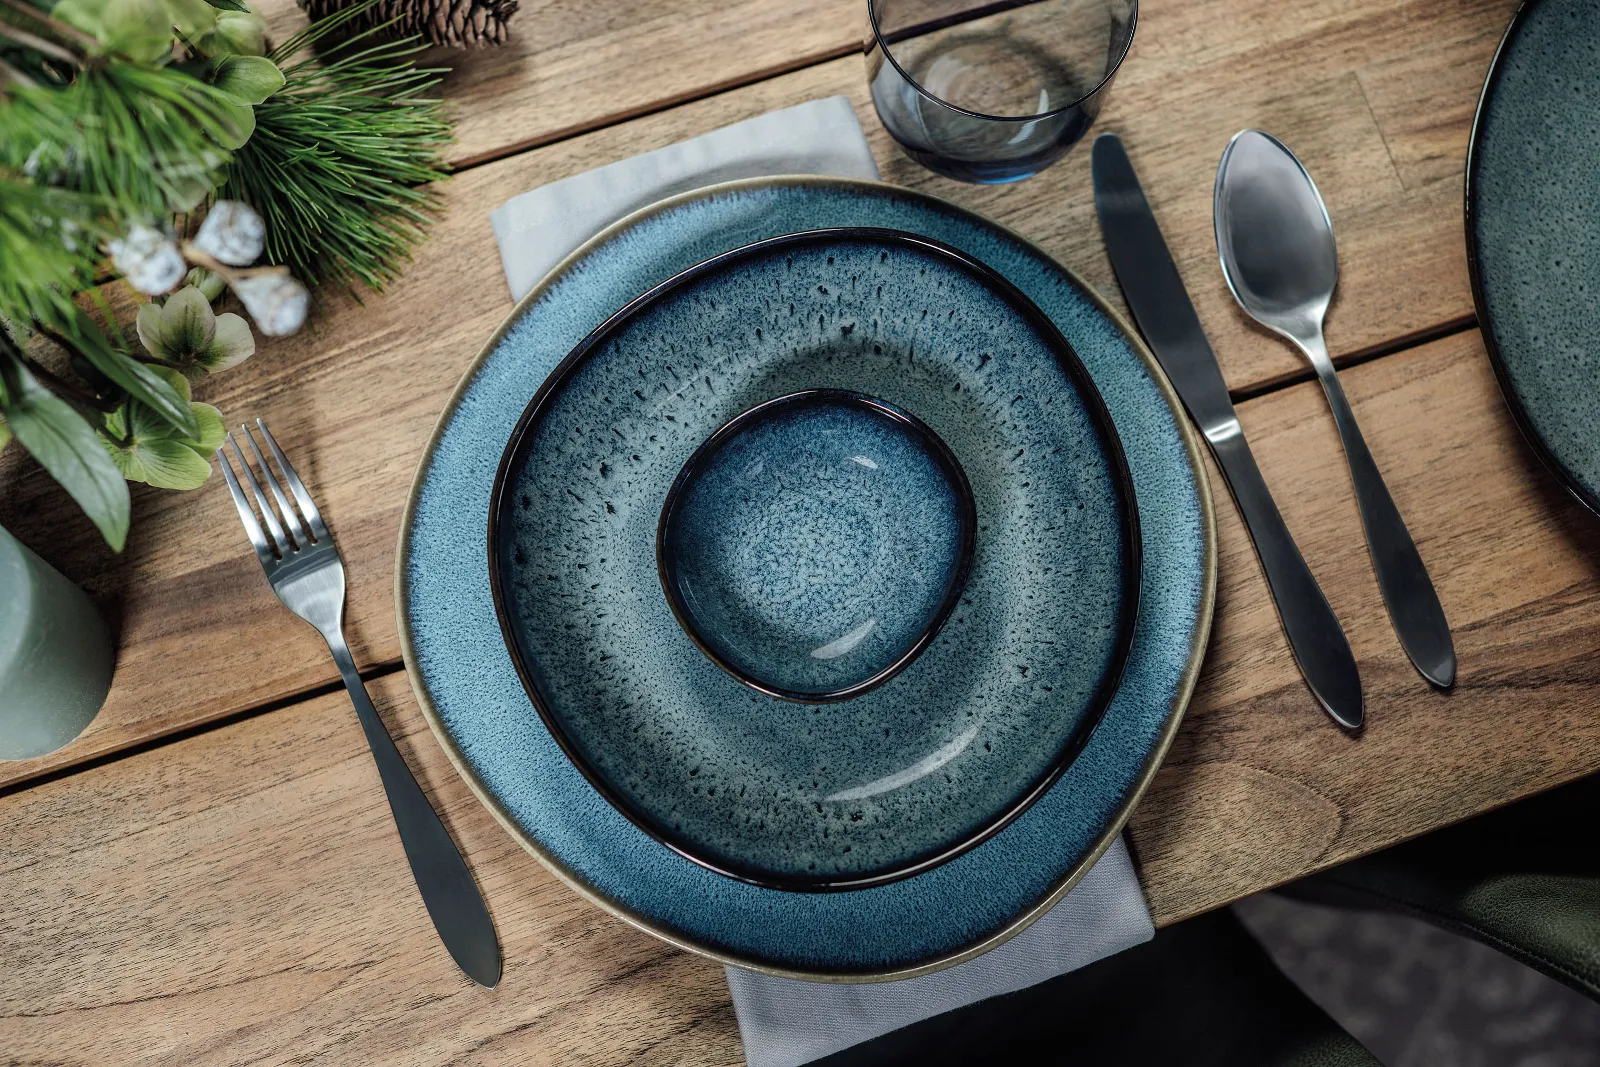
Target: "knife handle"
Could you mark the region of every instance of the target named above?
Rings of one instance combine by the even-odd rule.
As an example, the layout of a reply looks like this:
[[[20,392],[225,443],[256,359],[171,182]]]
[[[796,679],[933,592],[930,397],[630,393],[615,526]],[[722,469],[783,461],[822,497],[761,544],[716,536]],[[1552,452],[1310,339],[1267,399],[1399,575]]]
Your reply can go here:
[[[1364,721],[1364,704],[1358,668],[1346,637],[1327,600],[1300,553],[1270,493],[1241,430],[1209,440],[1214,453],[1223,470],[1255,546],[1296,662],[1315,696],[1334,720],[1348,729],[1359,729]]]

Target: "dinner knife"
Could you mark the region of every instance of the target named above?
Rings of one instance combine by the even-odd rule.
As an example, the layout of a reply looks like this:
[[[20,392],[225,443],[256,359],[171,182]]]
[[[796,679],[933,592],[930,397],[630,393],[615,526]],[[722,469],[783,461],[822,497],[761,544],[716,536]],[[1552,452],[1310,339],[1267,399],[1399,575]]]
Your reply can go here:
[[[1364,704],[1358,668],[1343,630],[1293,540],[1250,451],[1213,352],[1124,147],[1116,134],[1102,133],[1093,145],[1092,168],[1096,207],[1109,257],[1136,323],[1191,416],[1199,426],[1227,480],[1254,543],[1294,657],[1313,694],[1336,723],[1352,731],[1364,725]]]

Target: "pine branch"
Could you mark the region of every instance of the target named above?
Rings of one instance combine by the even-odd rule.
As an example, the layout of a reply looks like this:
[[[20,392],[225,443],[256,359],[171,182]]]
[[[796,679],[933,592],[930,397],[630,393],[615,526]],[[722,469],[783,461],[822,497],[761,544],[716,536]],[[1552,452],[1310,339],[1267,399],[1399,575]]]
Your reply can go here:
[[[83,57],[64,47],[4,21],[0,21],[0,37],[8,40],[20,47],[36,51],[48,57],[76,66],[82,63]]]
[[[37,88],[39,83],[20,70],[0,58],[0,79],[7,83],[26,88]],[[0,95],[4,94],[4,87],[0,85]]]
[[[100,51],[100,43],[94,37],[22,0],[0,0],[0,6],[14,11],[11,21],[20,16],[55,36],[59,40],[74,43],[86,56]]]
[[[440,103],[423,95],[437,84],[438,70],[415,68],[409,58],[422,47],[415,41],[363,45],[375,30],[357,34],[322,52],[321,59],[297,58],[372,6],[361,3],[292,37],[272,53],[287,79],[285,87],[255,108],[257,127],[249,142],[236,153],[221,195],[249,203],[268,222],[267,259],[284,264],[309,285],[334,280],[353,292],[358,286],[377,291],[398,274],[440,206],[432,183],[445,178],[441,153],[452,137]]]

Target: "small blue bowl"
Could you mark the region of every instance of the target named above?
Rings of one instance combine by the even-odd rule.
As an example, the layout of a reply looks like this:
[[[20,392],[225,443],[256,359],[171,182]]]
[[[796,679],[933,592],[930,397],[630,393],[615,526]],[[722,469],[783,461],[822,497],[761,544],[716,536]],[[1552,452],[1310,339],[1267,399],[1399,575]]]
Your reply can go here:
[[[932,641],[959,598],[971,565],[976,522],[976,505],[966,475],[949,447],[920,420],[885,401],[848,390],[810,389],[769,400],[740,413],[717,430],[690,456],[668,492],[656,536],[661,584],[674,614],[695,645],[737,680],[769,696],[806,704],[847,700],[875,688],[909,665]]]

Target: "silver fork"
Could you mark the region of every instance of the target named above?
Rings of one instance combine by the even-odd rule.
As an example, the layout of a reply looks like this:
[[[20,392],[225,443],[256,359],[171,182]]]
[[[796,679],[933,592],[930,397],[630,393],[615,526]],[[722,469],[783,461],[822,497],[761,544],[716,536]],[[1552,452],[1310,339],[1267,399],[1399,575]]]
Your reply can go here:
[[[317,629],[328,645],[354,705],[374,757],[411,869],[436,930],[457,964],[475,982],[493,989],[501,976],[501,955],[493,923],[477,886],[455,844],[398,751],[369,698],[342,633],[345,576],[341,557],[312,498],[265,424],[259,417],[256,424],[300,511],[296,513],[247,425],[240,428],[278,510],[273,512],[248,461],[231,433],[227,437],[260,513],[261,522],[244,493],[224,448],[215,453],[242,521],[275,594],[290,611]]]

